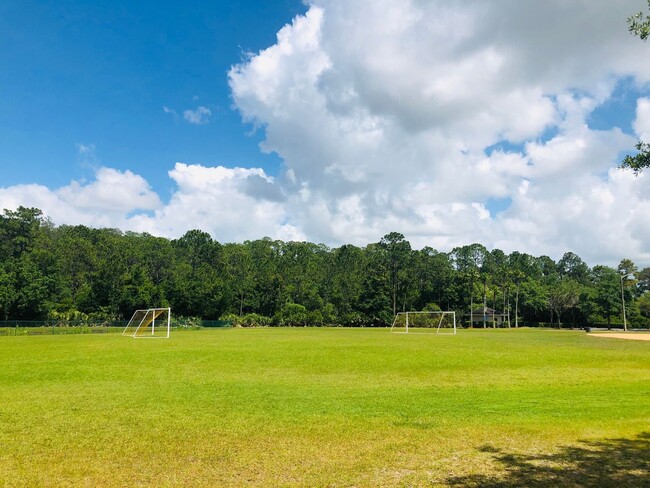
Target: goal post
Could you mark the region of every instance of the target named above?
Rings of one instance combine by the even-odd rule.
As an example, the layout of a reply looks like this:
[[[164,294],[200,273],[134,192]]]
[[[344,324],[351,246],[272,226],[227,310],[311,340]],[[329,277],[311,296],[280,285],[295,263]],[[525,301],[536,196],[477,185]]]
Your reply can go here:
[[[136,310],[128,323],[122,333],[123,336],[129,336],[135,338],[169,338],[171,327],[171,308],[150,308],[146,309]]]
[[[410,311],[408,312],[401,312],[397,313],[391,326],[390,332],[401,333],[417,332],[432,333],[435,329],[435,334],[442,335],[456,335],[456,319],[454,311]]]

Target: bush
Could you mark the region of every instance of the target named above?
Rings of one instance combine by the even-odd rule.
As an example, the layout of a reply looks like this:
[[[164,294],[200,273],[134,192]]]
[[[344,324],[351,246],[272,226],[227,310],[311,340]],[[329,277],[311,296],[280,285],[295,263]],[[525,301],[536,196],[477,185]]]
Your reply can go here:
[[[220,321],[226,321],[231,322],[232,326],[235,327],[241,327],[241,316],[237,315],[233,313],[228,313],[221,315],[219,318]]]
[[[338,319],[338,325],[349,327],[360,327],[365,325],[365,320],[362,314],[358,312],[351,312],[346,314],[342,314]]]
[[[221,315],[220,320],[231,322],[233,327],[267,327],[272,325],[272,319],[268,317],[254,313],[251,313],[241,316],[231,313]]]
[[[320,310],[316,310],[308,312],[307,317],[306,324],[312,326],[319,326],[317,327],[323,326],[324,322],[324,320],[323,315]]]
[[[254,313],[250,313],[240,317],[241,327],[266,327],[271,326],[272,322],[271,318]]]
[[[303,326],[307,325],[308,314],[306,309],[303,305],[292,303],[286,303],[278,313],[276,316],[276,323],[281,326]]]
[[[172,316],[171,321],[171,326],[180,329],[197,329],[201,327],[202,323],[202,319],[198,317],[186,317],[178,316],[176,317]]]
[[[58,324],[66,324],[70,322],[88,322],[90,318],[88,315],[75,309],[71,309],[63,311],[51,310],[48,315],[48,318],[52,321]]]

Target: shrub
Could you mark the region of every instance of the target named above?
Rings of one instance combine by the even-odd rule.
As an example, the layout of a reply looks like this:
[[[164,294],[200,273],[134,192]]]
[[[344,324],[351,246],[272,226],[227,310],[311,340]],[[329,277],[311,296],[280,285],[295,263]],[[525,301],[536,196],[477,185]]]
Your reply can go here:
[[[324,324],[324,320],[323,315],[320,310],[315,310],[307,313],[306,325],[315,326],[321,326]]]
[[[276,316],[276,322],[281,326],[302,326],[307,325],[307,320],[308,316],[306,308],[302,305],[293,303],[286,303],[278,313]]]
[[[271,326],[272,322],[271,318],[261,315],[254,313],[250,313],[240,317],[239,316],[240,327],[266,327]]]
[[[181,329],[197,329],[201,327],[202,323],[202,319],[199,317],[189,317],[175,316],[177,317],[172,316],[171,321],[171,326]]]
[[[272,325],[272,319],[268,317],[259,314],[251,313],[241,316],[231,313],[221,315],[220,320],[231,322],[233,327],[267,327]]]

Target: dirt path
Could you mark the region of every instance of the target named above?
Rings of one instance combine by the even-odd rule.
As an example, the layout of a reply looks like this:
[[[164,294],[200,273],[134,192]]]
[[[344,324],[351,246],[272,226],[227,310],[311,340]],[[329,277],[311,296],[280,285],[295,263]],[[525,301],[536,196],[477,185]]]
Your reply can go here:
[[[615,338],[619,339],[640,340],[646,341],[650,341],[650,333],[645,333],[590,333],[589,335],[593,337]]]

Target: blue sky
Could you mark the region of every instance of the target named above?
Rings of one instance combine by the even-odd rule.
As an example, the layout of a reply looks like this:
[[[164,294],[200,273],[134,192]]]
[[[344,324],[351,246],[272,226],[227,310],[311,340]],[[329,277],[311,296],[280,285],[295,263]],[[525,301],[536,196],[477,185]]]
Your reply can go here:
[[[36,182],[52,187],[64,186],[73,179],[92,178],[92,166],[98,164],[139,172],[166,198],[171,183],[166,173],[176,161],[263,167],[271,173],[277,172],[279,157],[259,152],[260,133],[252,135],[232,106],[226,73],[232,65],[240,62],[246,52],[256,52],[274,43],[277,30],[307,8],[298,0],[248,1],[244,2],[162,1],[71,1],[41,2],[12,0],[0,3],[0,87],[0,161],[2,186]],[[182,119],[183,110],[207,107],[212,113],[206,125],[193,125]],[[94,146],[94,153],[79,154],[79,145]],[[179,117],[163,112],[163,106],[176,111]]]
[[[329,245],[377,243],[386,232],[402,232],[415,247],[431,246],[442,251],[477,241],[494,248],[560,258],[565,251],[575,252],[591,263],[615,264],[624,257],[650,265],[650,174],[635,176],[616,167],[639,139],[650,140],[650,46],[627,33],[626,16],[647,8],[646,0],[613,0],[606,2],[401,0],[286,0],[231,2],[105,2],[5,0],[0,5],[0,207],[37,206],[56,224],[107,226],[175,238],[196,227],[224,243],[264,237],[321,242]]]

